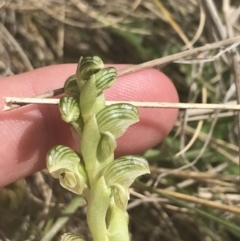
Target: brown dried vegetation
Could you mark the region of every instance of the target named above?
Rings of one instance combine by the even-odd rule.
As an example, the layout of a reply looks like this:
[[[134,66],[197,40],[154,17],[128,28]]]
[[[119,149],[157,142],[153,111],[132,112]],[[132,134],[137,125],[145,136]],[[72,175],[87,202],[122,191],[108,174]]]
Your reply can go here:
[[[0,0],[0,76],[12,75],[50,64],[66,62],[77,62],[80,55],[100,55],[105,62],[120,63],[139,63],[200,46],[205,44],[240,35],[240,1],[186,0],[170,1],[152,0],[119,1],[109,0]],[[132,198],[129,205],[132,240],[193,241],[234,241],[240,239],[240,205],[238,121],[233,111],[215,111],[189,110],[180,112],[179,118],[174,129],[165,142],[143,154],[150,162],[152,175],[142,179],[146,185],[137,183],[132,190]],[[1,201],[0,218],[0,240],[57,240],[62,232],[69,231],[80,233],[90,240],[85,220],[85,203],[60,188],[58,184],[50,178],[45,170],[26,179],[27,186],[24,181],[20,181],[1,190],[1,197],[8,189],[13,190],[13,207],[10,202]],[[198,55],[189,56],[187,65],[183,62],[166,65],[162,70],[170,76],[177,88],[182,102],[203,103],[238,102],[240,79],[240,59],[238,43],[234,43],[228,52],[224,52],[219,58],[211,58],[225,49],[204,52]],[[212,60],[204,63],[207,58]]]

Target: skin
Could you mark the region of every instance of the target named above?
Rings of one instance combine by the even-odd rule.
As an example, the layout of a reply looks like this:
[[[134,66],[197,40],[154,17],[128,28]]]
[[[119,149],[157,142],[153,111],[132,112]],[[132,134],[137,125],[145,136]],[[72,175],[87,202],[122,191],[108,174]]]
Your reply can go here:
[[[0,98],[0,187],[4,186],[14,181],[45,168],[46,154],[49,149],[55,145],[62,144],[77,149],[77,146],[72,137],[70,130],[70,126],[62,121],[58,109],[57,105],[31,105],[25,106],[13,111],[3,112],[4,100]],[[178,95],[172,83],[166,75],[154,69],[147,69],[123,76],[119,77],[116,82],[112,87],[105,91],[106,99],[111,100],[148,101],[178,102]],[[124,135],[118,139],[118,146],[116,152],[116,156],[140,153],[152,147],[161,141],[171,130],[177,118],[178,110],[172,109],[149,109],[143,108],[139,109],[140,115],[140,122],[130,127]],[[62,87],[66,78],[75,72],[76,68],[75,64],[60,65],[45,67],[21,74],[0,79],[0,96],[3,97],[11,96],[20,97],[29,97]],[[114,65],[118,69],[126,68],[126,65]]]

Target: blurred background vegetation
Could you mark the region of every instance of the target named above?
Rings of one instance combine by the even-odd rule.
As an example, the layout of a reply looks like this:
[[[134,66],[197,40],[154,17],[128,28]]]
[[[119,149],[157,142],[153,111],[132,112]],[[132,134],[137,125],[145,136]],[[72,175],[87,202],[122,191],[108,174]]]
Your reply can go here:
[[[26,0],[0,0],[0,77],[21,73],[44,66],[58,63],[75,62],[83,55],[99,55],[106,63],[131,63],[136,64],[200,46],[229,37],[240,35],[240,0],[171,0],[167,1],[157,0]],[[180,111],[178,120],[173,130],[164,142],[143,154],[150,162],[152,175],[141,179],[142,183],[136,183],[131,190],[131,200],[129,204],[130,220],[130,228],[132,240],[167,241],[240,241],[240,202],[238,136],[236,112],[231,111],[199,110]],[[30,177],[12,184],[0,190],[0,240],[43,240],[58,240],[62,233],[68,231],[83,235],[90,241],[90,236],[86,224],[86,204],[80,197],[76,197],[64,190],[44,170]],[[204,63],[200,61],[188,64],[175,63],[164,66],[161,70],[171,78],[177,88],[181,102],[198,103],[235,103],[236,99],[234,60],[240,66],[239,46],[232,49],[236,57],[226,53],[212,62]],[[209,58],[223,49],[205,52],[195,58]]]

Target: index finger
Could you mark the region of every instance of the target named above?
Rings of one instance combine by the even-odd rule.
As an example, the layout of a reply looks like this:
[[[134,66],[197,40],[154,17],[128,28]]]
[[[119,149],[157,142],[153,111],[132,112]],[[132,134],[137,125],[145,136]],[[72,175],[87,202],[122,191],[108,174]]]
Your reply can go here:
[[[45,160],[47,151],[54,145],[62,144],[77,149],[77,146],[72,137],[69,125],[62,121],[57,106],[43,105],[31,105],[25,106],[13,111],[3,112],[2,109],[4,102],[2,98],[0,101],[0,131],[1,135],[0,144],[0,186],[3,186],[22,177],[29,175],[45,167]],[[178,101],[178,97],[175,89],[172,83],[165,75],[158,71],[153,69],[147,69],[138,72],[119,77],[115,85],[106,91],[106,99],[111,100],[159,101],[174,102]],[[116,155],[133,154],[145,151],[159,142],[168,134],[175,122],[178,111],[171,109],[140,109],[140,122],[130,127],[128,131],[118,140],[118,146],[116,151]],[[30,97],[55,89],[62,87],[66,78],[75,72],[76,64],[66,64],[46,67],[22,74],[1,79],[0,82],[0,97],[10,96],[25,97]],[[127,67],[122,65],[115,65],[117,69]]]

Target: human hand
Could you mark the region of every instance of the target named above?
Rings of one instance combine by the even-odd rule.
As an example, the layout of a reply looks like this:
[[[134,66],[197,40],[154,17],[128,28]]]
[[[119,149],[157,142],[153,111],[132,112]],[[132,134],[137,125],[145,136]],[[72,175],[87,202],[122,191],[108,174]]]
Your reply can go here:
[[[60,144],[69,146],[75,149],[76,145],[71,135],[70,126],[61,120],[57,105],[28,105],[12,111],[7,112],[3,112],[4,101],[1,97],[0,105],[0,187],[40,170],[45,167],[47,151],[55,145]],[[147,69],[119,77],[117,81],[112,87],[105,91],[105,95],[107,100],[177,102],[178,98],[177,93],[172,83],[165,75],[158,71],[153,69]],[[143,152],[160,142],[169,132],[172,128],[176,119],[178,112],[176,109],[151,109],[143,108],[138,110],[140,111],[140,122],[130,127],[128,131],[118,140],[118,146],[116,152],[116,156]],[[67,77],[75,72],[76,64],[66,64],[46,67],[29,72],[5,78],[0,79],[0,97],[14,96],[15,97],[30,97],[55,89],[62,87]],[[125,65],[114,65],[118,69],[122,69],[128,67]]]

